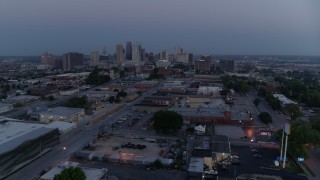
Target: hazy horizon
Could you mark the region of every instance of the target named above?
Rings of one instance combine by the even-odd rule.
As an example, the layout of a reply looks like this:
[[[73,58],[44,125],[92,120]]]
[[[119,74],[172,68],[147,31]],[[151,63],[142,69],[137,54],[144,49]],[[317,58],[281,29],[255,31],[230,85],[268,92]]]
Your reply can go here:
[[[17,0],[2,0],[0,4],[0,40],[0,56],[36,56],[46,51],[59,55],[71,51],[75,51],[88,54],[92,51],[101,51],[105,46],[109,53],[115,53],[115,44],[120,43],[125,47],[125,41],[140,42],[147,52],[158,52],[165,49],[171,53],[177,45],[187,51],[197,54],[235,55],[277,55],[320,56],[320,1],[306,0],[302,1],[298,0],[272,0],[266,1],[244,0],[240,1],[230,0],[204,0],[200,1],[186,0],[177,0],[173,1],[165,0],[160,1],[144,0],[111,0],[107,1],[97,0],[88,1],[84,0],[71,0],[67,1],[59,0],[52,1],[34,0],[23,1]]]

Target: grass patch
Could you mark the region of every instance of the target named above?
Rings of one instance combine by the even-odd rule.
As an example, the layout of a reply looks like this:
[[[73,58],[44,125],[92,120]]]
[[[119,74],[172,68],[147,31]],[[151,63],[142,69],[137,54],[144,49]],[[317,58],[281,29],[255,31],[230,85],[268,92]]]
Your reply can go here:
[[[286,168],[283,170],[297,174],[302,174],[305,172],[290,158],[289,157],[288,162]]]

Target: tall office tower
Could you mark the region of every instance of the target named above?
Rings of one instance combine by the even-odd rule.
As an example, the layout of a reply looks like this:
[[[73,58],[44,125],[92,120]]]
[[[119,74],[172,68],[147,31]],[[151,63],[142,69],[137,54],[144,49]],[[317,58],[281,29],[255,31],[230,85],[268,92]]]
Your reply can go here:
[[[179,47],[175,47],[174,52],[174,60],[176,60],[178,56],[179,55],[183,53],[183,49]]]
[[[123,44],[117,44],[116,47],[116,61],[115,63],[119,65],[123,64],[121,63],[124,62],[124,49],[122,45]]]
[[[168,60],[168,55],[166,50],[164,50],[160,52],[160,60]]]
[[[49,56],[48,52],[44,52],[41,57],[41,64],[43,65],[47,65],[49,62]]]
[[[44,52],[41,57],[41,64],[44,65],[50,65],[51,67],[55,67],[56,61],[56,56],[50,53],[50,55],[48,52]]]
[[[92,53],[91,51],[90,61],[90,65],[93,66],[97,66],[99,63],[99,52],[95,51],[93,51]]]
[[[101,55],[99,56],[99,60],[104,63],[108,63],[109,59],[109,55],[106,49],[107,48],[104,48]]]
[[[201,55],[201,58],[200,59],[204,60],[211,61],[211,55]]]
[[[128,60],[132,60],[132,42],[131,41],[127,41],[126,46],[126,59]]]
[[[80,53],[76,52],[70,52],[63,55],[63,70],[71,70],[78,66],[82,66],[84,63],[84,55]]]
[[[199,59],[201,60],[196,60],[194,63],[194,69],[197,70],[205,72],[209,72],[211,67],[211,61],[207,60]]]
[[[145,49],[143,48],[141,48],[140,53],[141,57],[141,61],[146,61],[146,56]]]
[[[154,60],[154,54],[151,52],[147,54],[148,58],[149,63],[150,62],[153,62]]]
[[[189,64],[193,64],[193,53],[189,53],[188,56],[189,56],[188,60],[189,58]]]
[[[187,53],[180,53],[182,54],[178,54],[176,57],[175,63],[176,62],[186,64],[190,63],[189,62],[189,54]]]
[[[138,43],[134,43],[132,49],[132,59],[133,61],[137,61],[140,62],[141,60],[141,47],[140,43],[136,42]]]
[[[234,60],[225,60],[221,59],[219,62],[219,67],[220,65],[221,70],[228,72],[233,72],[234,70]]]

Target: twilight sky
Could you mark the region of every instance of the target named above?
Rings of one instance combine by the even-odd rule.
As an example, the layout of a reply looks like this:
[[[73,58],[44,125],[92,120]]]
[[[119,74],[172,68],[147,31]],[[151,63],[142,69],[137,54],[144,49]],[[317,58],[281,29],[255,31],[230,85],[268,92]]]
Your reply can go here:
[[[156,52],[165,49],[172,53],[174,46],[180,46],[187,51],[195,53],[237,55],[320,55],[320,0],[315,0],[0,0],[0,56],[11,55],[40,55],[44,50],[58,55],[70,51],[77,51],[88,54],[95,49],[101,51],[105,46],[109,52],[114,53],[116,43],[121,43],[125,46],[126,41],[140,42],[147,52],[152,51]]]

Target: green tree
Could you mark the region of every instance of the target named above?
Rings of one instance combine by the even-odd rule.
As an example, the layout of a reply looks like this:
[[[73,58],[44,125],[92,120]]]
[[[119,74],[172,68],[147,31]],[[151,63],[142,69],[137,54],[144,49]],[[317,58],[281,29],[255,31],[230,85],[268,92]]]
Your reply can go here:
[[[256,106],[258,106],[259,105],[261,101],[260,98],[255,98],[253,102],[255,105]]]
[[[139,96],[142,95],[142,91],[140,90],[139,90],[136,92]]]
[[[287,104],[285,107],[286,112],[290,115],[291,119],[291,120],[295,120],[302,115],[302,114],[298,105],[294,104]]]
[[[105,83],[109,81],[110,81],[110,76],[107,75],[103,75],[99,74],[99,70],[98,69],[94,69],[96,70],[93,70],[85,80],[85,83],[91,85],[100,85]]]
[[[87,114],[91,114],[92,110],[91,105],[92,107],[92,103],[87,100],[86,96],[81,96],[83,97],[74,97],[68,100],[65,104],[65,106],[69,107],[78,108],[84,108],[86,113]]]
[[[229,93],[231,93],[230,89],[224,89],[220,91],[220,95],[225,96]]]
[[[306,157],[307,155],[304,148],[304,145],[309,144],[315,145],[319,145],[320,143],[320,135],[319,131],[313,128],[310,124],[298,123],[293,123],[291,127],[291,132],[289,136],[288,145],[288,149],[293,155],[298,156],[304,156]]]
[[[71,168],[64,169],[61,173],[54,176],[54,180],[85,180],[86,178],[86,176],[82,169],[78,167],[72,168],[74,167],[69,167]]]
[[[267,124],[272,123],[272,116],[267,112],[261,112],[258,116],[258,117],[261,121],[262,123]]]
[[[158,79],[156,80],[160,79],[164,79],[164,76],[161,74],[159,74],[159,69],[158,68],[154,68],[153,71],[152,71],[147,79],[148,80]]]
[[[55,99],[55,97],[51,95],[48,97],[49,102],[50,101],[54,101]]]
[[[182,116],[179,114],[173,111],[165,111],[161,110],[161,111],[156,112],[153,117],[154,122],[153,126],[156,131],[161,131],[166,133],[167,132],[172,131],[176,131],[181,128],[183,121]]]
[[[115,97],[114,96],[110,96],[108,100],[110,104],[111,103],[115,102]]]
[[[163,168],[163,166],[162,162],[158,159],[157,159],[152,163],[149,165],[153,166],[158,169]]]
[[[315,115],[317,116],[310,117],[309,122],[312,127],[317,130],[320,131],[320,114]]]
[[[265,97],[267,93],[266,92],[266,88],[264,87],[260,87],[258,90],[258,96],[263,97]]]
[[[124,91],[122,90],[118,92],[116,96],[119,98],[120,97],[121,97],[125,98],[127,95],[128,94]]]

